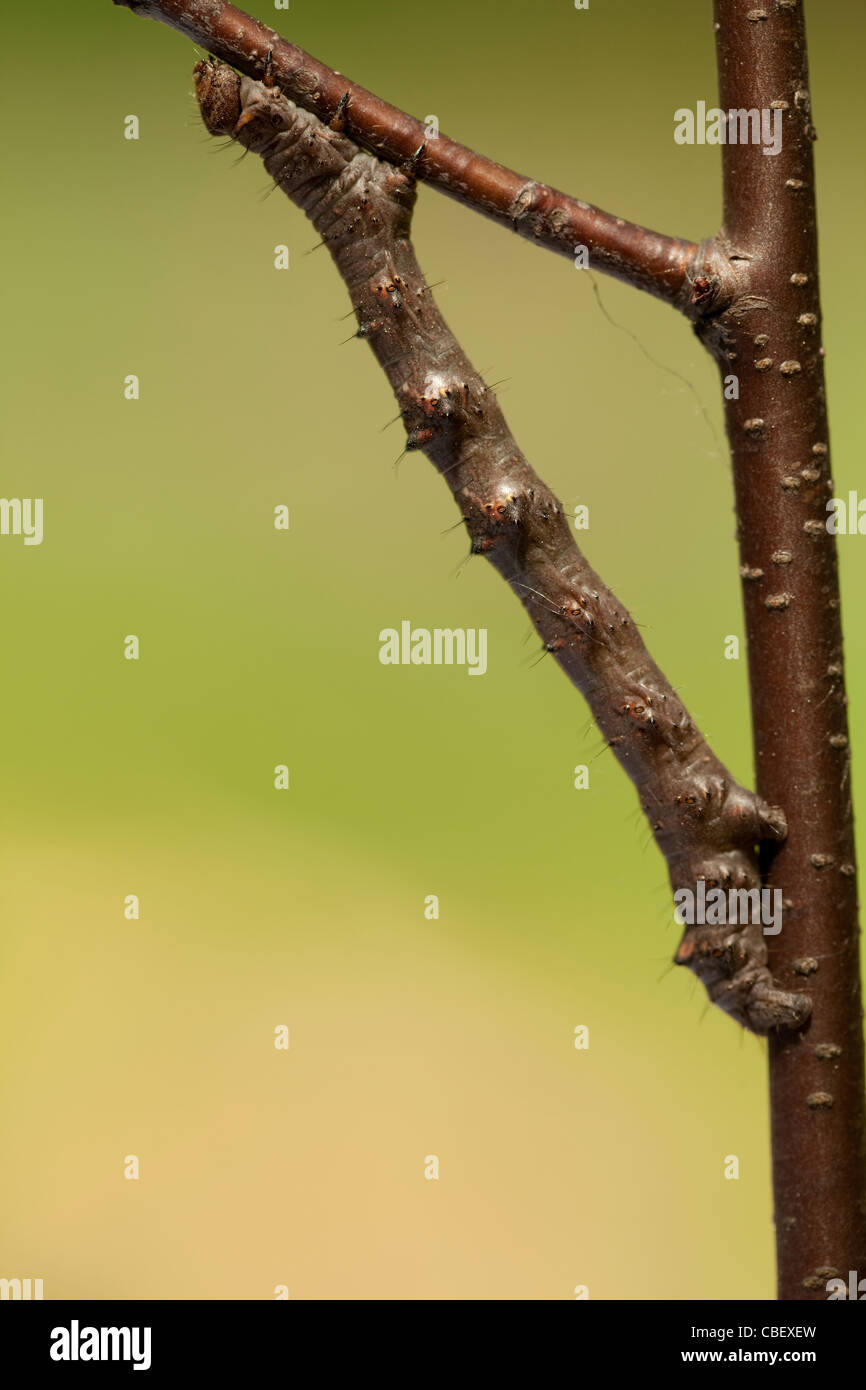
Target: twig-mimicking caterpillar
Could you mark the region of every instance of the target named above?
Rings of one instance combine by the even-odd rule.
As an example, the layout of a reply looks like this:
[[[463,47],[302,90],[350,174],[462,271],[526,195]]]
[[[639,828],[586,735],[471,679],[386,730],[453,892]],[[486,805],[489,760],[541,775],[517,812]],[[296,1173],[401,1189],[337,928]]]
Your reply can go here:
[[[465,356],[441,316],[418,265],[409,236],[415,189],[411,167],[396,169],[359,150],[342,132],[344,110],[330,128],[285,99],[279,91],[244,77],[210,59],[195,66],[196,91],[208,131],[229,135],[262,157],[273,179],[313,222],[347,285],[359,324],[358,335],[368,341],[393,387],[407,431],[407,447],[421,448],[448,482],[469,532],[473,554],[484,554],[518,594],[549,652],[586,697],[602,733],[637,788],[675,889],[700,883],[738,889],[760,888],[757,843],[785,837],[784,817],[737,783],[716,757],[646,649],[629,614],[591,568],[576,545],[562,505],[530,467],[510,433],[495,398]],[[761,925],[698,925],[687,928],[676,957],[702,980],[711,999],[753,1033],[800,1029],[808,1022],[811,1006],[807,995],[781,989],[770,976]]]

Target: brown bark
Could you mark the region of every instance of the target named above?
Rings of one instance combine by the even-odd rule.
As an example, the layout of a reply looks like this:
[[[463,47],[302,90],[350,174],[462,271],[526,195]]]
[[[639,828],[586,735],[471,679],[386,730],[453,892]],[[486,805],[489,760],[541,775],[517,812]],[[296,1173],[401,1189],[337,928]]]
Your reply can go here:
[[[757,144],[727,144],[724,149],[724,222],[721,234],[703,251],[703,271],[715,299],[698,328],[726,375],[738,376],[739,398],[726,401],[726,422],[732,451],[748,650],[758,793],[785,808],[789,836],[766,857],[766,881],[784,894],[784,930],[769,945],[772,974],[789,989],[807,987],[814,1005],[808,1029],[770,1038],[770,1063],[775,1209],[781,1299],[825,1298],[828,1278],[866,1269],[864,1073],[858,915],[847,719],[835,537],[827,529],[826,501],[832,495],[819,296],[812,120],[803,11],[799,0],[781,0],[757,10],[752,0],[715,0],[721,108],[782,110],[782,152],[766,157]]]

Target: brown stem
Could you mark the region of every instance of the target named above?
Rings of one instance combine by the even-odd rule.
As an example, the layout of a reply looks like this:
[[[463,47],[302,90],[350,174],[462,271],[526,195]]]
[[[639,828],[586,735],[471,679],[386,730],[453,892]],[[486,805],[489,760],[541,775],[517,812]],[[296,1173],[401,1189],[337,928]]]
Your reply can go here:
[[[698,328],[727,376],[736,375],[740,397],[726,400],[726,420],[733,458],[750,674],[757,784],[760,795],[785,807],[789,837],[767,858],[768,882],[781,890],[786,907],[783,932],[769,946],[772,974],[789,990],[807,981],[814,1008],[807,1028],[770,1039],[774,1194],[781,1299],[826,1299],[828,1278],[866,1270],[864,1067],[853,822],[835,537],[828,532],[826,504],[831,493],[819,299],[812,122],[803,13],[799,0],[715,0],[721,108],[782,110],[782,150],[777,156],[765,156],[759,143],[724,146],[724,226],[721,235],[704,249],[704,276],[715,296]]]
[[[750,892],[761,886],[756,843],[784,838],[784,816],[738,784],[715,755],[647,651],[630,616],[580,554],[560,502],[531,469],[511,435],[494,396],[464,354],[439,313],[409,242],[415,179],[360,152],[347,137],[294,106],[278,90],[241,77],[222,64],[209,61],[196,65],[196,88],[205,123],[213,134],[228,134],[261,155],[272,178],[315,224],[347,285],[359,324],[358,336],[367,339],[393,387],[408,434],[407,448],[423,449],[448,483],[466,524],[475,554],[484,554],[518,594],[548,650],[587,699],[604,736],[635,785],[676,890],[698,884]],[[687,929],[676,958],[701,977],[712,999],[744,1025],[759,1033],[800,1027],[809,1013],[809,999],[798,990],[778,990],[768,970],[760,921],[740,918],[740,925],[695,925]]]
[[[341,129],[356,143],[397,166],[412,160],[414,175],[458,201],[507,226],[540,245],[573,259],[577,247],[586,246],[592,266],[669,302],[680,304],[690,291],[688,275],[697,248],[694,244],[647,230],[507,169],[442,135],[428,140],[424,124],[335,72],[236,7],[221,0],[113,0],[138,14],[163,21],[247,76],[271,79],[296,103],[329,123],[338,112]]]

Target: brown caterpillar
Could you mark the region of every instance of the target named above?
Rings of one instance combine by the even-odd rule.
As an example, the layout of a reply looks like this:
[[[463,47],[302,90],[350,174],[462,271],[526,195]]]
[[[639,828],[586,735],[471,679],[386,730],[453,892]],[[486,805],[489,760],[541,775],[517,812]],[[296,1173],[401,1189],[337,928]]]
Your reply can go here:
[[[713,753],[666,678],[652,660],[628,611],[595,573],[577,547],[561,503],[534,472],[511,435],[498,404],[444,322],[417,261],[409,235],[416,188],[411,163],[399,170],[361,152],[343,132],[352,106],[341,108],[329,127],[284,98],[278,89],[241,77],[225,65],[210,60],[195,65],[196,90],[206,127],[213,134],[226,134],[262,156],[273,179],[313,222],[347,285],[359,326],[357,336],[368,341],[394,390],[407,434],[407,446],[422,449],[452,489],[475,554],[486,556],[511,586],[528,612],[545,647],[586,698],[609,746],[636,786],[659,848],[667,861],[673,889],[755,890],[762,887],[756,847],[760,841],[785,838],[785,817],[735,781]],[[712,1001],[757,1034],[803,1028],[812,1011],[808,996],[781,989],[771,977],[760,922],[739,925],[704,923],[687,928],[675,959],[700,977]]]

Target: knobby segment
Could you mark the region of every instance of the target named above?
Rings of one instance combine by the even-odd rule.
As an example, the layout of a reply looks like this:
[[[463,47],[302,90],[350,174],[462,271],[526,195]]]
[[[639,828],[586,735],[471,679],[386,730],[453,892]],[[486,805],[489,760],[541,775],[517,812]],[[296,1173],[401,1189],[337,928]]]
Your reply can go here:
[[[359,324],[358,335],[369,342],[394,391],[408,435],[407,448],[423,450],[448,483],[467,526],[474,554],[484,554],[517,593],[549,652],[585,696],[608,743],[635,784],[675,888],[757,889],[761,884],[756,845],[783,841],[784,815],[738,784],[715,756],[667,680],[650,657],[628,612],[596,575],[578,549],[560,502],[535,474],[513,440],[495,398],[461,350],[441,316],[419,268],[409,238],[416,186],[411,172],[393,168],[358,150],[346,135],[296,107],[277,90],[240,76],[222,64],[208,60],[195,67],[196,91],[210,133],[229,135],[262,157],[271,177],[313,222],[346,283]],[[809,998],[797,989],[778,989],[767,967],[765,942],[759,921],[740,925],[696,925],[688,928],[675,958],[701,978],[712,1000],[757,1034],[802,1027],[809,1015]]]
[[[702,250],[700,273],[708,292],[698,328],[726,377],[737,377],[739,397],[726,390],[726,419],[733,460],[750,675],[758,791],[785,806],[789,834],[768,861],[768,881],[786,901],[785,930],[769,946],[772,974],[789,990],[807,980],[814,1008],[808,1033],[776,1037],[769,1050],[780,1298],[827,1298],[827,1279],[866,1269],[866,1128],[856,875],[836,541],[828,529],[827,500],[833,495],[821,339],[811,103],[802,0],[715,0],[721,108],[781,112],[783,145],[777,157],[764,157],[760,144],[728,144],[723,151],[725,209],[722,234]]]
[[[577,247],[586,246],[592,266],[681,307],[690,292],[690,269],[697,249],[694,244],[647,230],[501,166],[440,134],[428,140],[424,124],[335,72],[236,7],[221,0],[113,0],[138,14],[162,21],[249,77],[265,77],[276,82],[287,96],[328,123],[337,115],[342,130],[358,145],[399,166],[412,159],[413,174],[458,201],[507,226],[540,245],[573,259]]]

